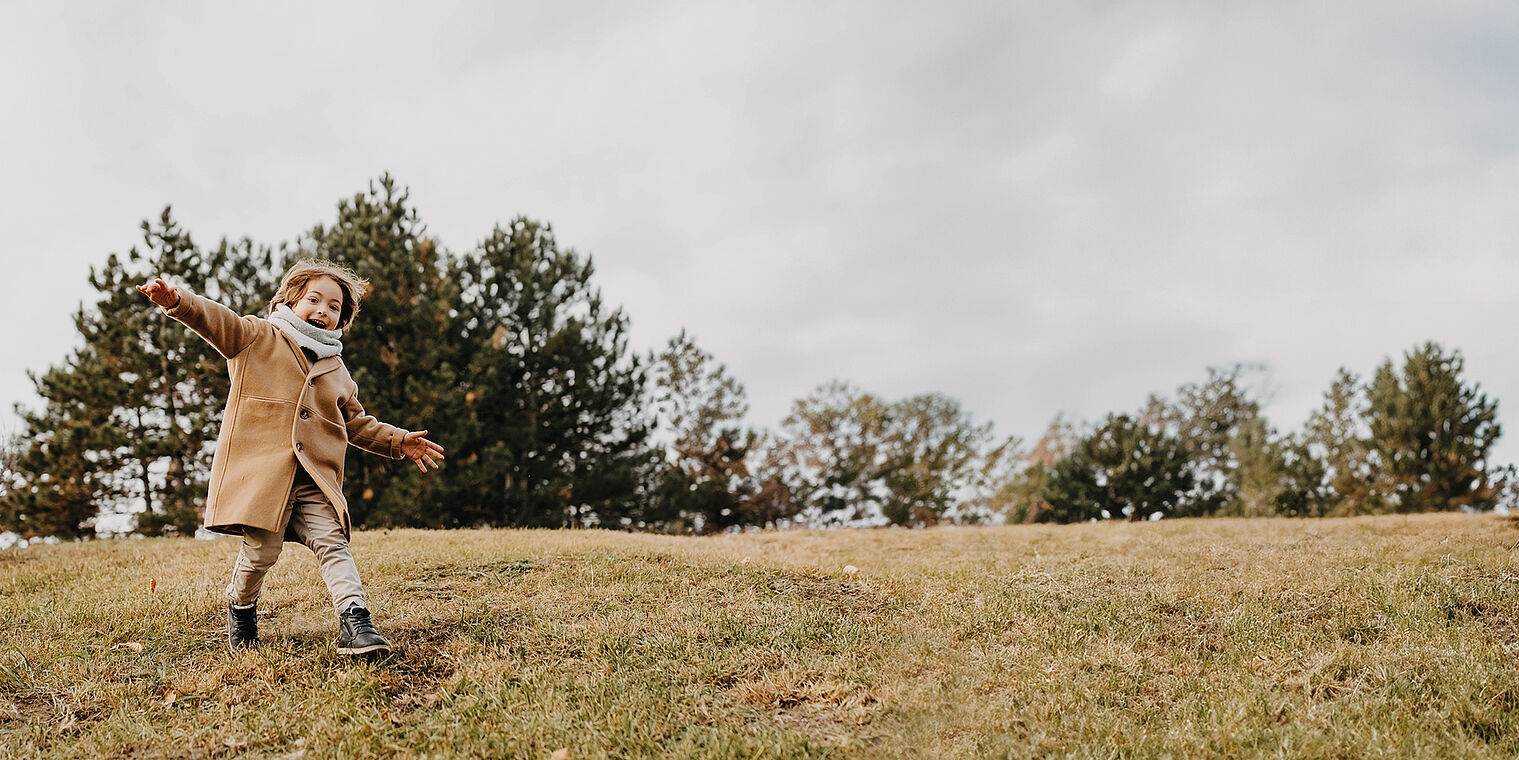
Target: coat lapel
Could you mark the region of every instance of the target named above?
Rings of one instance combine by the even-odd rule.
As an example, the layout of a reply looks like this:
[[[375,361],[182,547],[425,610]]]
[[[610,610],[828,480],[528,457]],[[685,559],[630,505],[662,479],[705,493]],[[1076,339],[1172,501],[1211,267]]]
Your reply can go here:
[[[303,373],[309,373],[311,368],[308,360],[305,354],[296,343],[277,326],[275,326],[275,330],[286,346],[292,353]]]
[[[314,378],[332,371],[343,365],[339,354],[334,356],[326,357],[319,359],[308,369],[308,377]]]

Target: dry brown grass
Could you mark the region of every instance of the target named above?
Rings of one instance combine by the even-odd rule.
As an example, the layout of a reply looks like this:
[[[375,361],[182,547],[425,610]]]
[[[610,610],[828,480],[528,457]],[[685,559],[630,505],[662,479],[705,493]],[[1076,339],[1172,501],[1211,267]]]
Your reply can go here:
[[[566,747],[574,757],[1513,757],[1519,753],[1519,572],[1512,559],[1519,535],[1513,523],[1493,516],[1427,515],[1343,520],[1208,520],[1023,527],[767,533],[698,538],[561,531],[394,531],[359,534],[353,541],[378,622],[399,650],[381,663],[347,661],[331,650],[336,623],[308,551],[292,545],[266,585],[262,647],[246,654],[226,651],[221,593],[236,544],[166,540],[99,542],[0,552],[0,756],[173,758],[540,757]]]

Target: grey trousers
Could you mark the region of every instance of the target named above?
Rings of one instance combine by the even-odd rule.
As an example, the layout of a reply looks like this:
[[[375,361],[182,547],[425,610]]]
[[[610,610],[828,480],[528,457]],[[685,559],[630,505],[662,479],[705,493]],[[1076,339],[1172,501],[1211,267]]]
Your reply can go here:
[[[240,550],[226,594],[229,602],[239,606],[253,604],[259,599],[265,575],[274,565],[281,554],[287,525],[299,540],[316,555],[322,577],[331,594],[335,610],[340,615],[353,606],[368,607],[356,565],[350,551],[335,509],[304,469],[299,468],[277,532],[246,528]]]

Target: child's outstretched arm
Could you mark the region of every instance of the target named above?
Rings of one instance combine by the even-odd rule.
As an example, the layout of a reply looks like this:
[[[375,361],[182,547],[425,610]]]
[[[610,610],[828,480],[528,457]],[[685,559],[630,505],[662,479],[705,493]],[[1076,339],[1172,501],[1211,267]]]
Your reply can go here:
[[[156,277],[152,282],[138,285],[137,289],[165,311],[167,315],[183,323],[206,340],[225,357],[232,358],[255,339],[258,331],[253,317],[241,317],[219,303],[168,284]]]
[[[341,402],[341,412],[344,416],[350,444],[363,450],[394,459],[409,458],[425,473],[430,465],[435,470],[439,467],[439,460],[444,459],[442,446],[424,437],[428,430],[408,431],[380,421],[364,410],[355,393]]]

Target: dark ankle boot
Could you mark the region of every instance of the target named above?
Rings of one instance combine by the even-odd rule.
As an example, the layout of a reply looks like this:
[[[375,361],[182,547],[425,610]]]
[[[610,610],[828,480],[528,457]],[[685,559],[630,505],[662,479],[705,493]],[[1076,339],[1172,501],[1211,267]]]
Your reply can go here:
[[[342,613],[339,619],[340,629],[337,645],[338,653],[352,655],[370,654],[381,655],[389,652],[391,648],[388,642],[376,629],[370,619],[370,613],[366,608],[355,606]]]
[[[234,649],[254,647],[258,639],[256,605],[241,609],[228,603],[228,631],[229,645]]]

